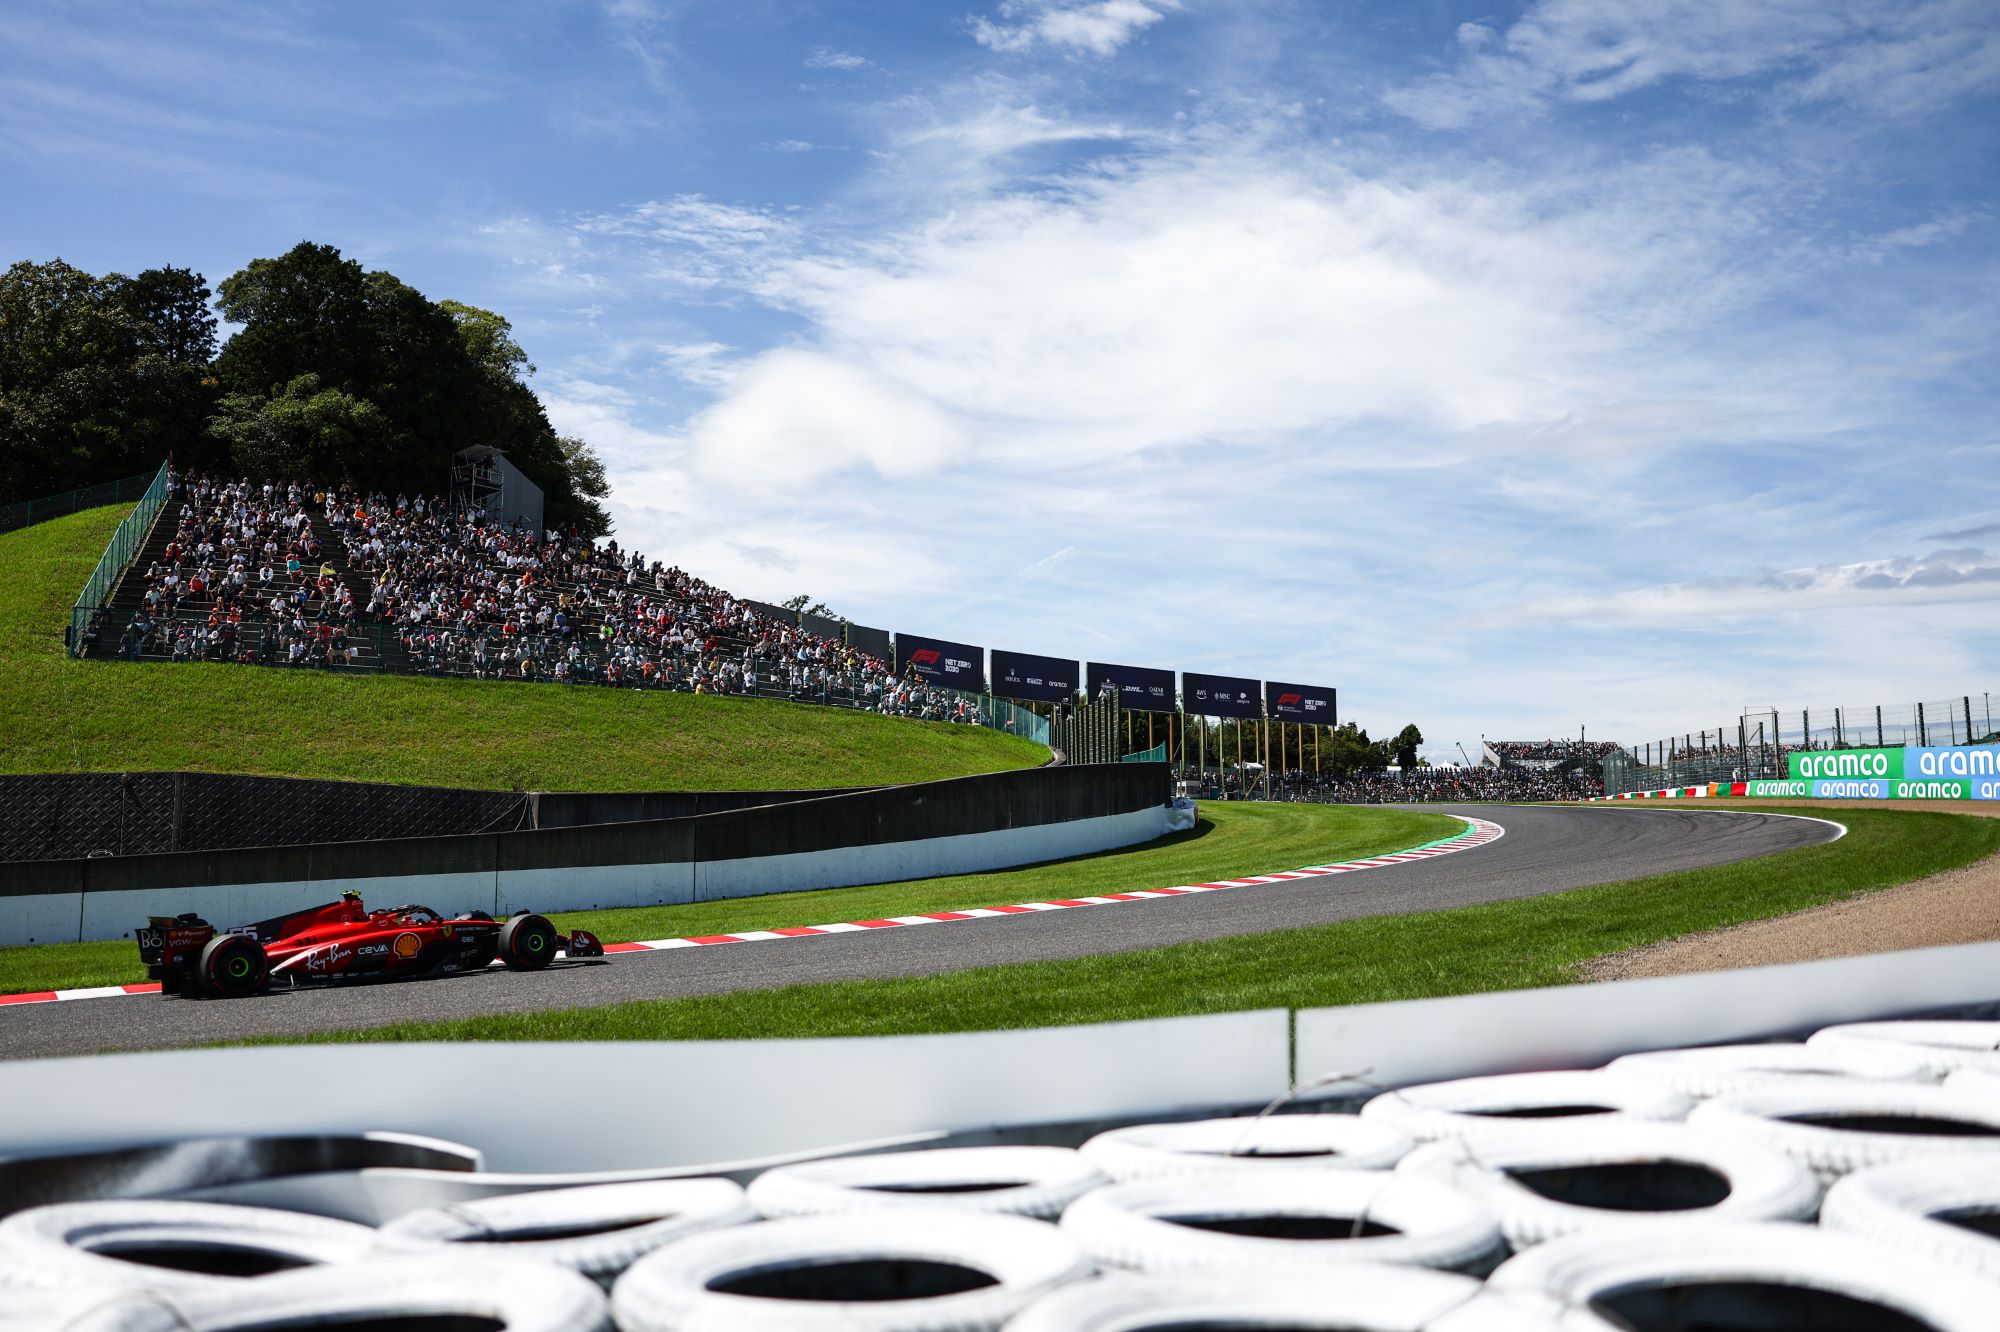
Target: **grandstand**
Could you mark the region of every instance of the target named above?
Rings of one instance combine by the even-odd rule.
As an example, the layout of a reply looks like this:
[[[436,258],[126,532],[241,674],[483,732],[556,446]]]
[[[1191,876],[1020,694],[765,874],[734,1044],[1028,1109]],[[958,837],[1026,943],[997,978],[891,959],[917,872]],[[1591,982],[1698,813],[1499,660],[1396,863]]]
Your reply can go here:
[[[168,495],[136,553],[84,630],[81,654],[141,661],[200,661],[761,696],[835,704],[924,720],[990,724],[1039,740],[1040,720],[1024,709],[899,677],[883,658],[775,617],[679,569],[606,542],[490,521],[481,509],[456,509],[436,498],[168,473]]]

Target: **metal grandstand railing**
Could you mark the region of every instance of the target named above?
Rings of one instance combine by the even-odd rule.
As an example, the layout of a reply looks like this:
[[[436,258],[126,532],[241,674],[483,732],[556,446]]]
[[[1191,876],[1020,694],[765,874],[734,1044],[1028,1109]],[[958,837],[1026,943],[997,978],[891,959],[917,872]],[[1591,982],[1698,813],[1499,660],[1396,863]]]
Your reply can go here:
[[[82,655],[87,646],[93,619],[108,601],[112,590],[137,551],[141,548],[168,493],[169,468],[162,464],[130,513],[118,525],[73,608],[68,645],[71,655]]]

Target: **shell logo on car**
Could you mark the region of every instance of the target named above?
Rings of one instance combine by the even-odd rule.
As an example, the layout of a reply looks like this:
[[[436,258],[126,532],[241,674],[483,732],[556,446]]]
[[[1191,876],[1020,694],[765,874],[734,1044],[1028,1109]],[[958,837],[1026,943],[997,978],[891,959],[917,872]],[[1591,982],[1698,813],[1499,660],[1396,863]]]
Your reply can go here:
[[[421,947],[421,942],[417,933],[405,932],[398,935],[393,942],[393,951],[397,957],[408,959],[416,957]]]

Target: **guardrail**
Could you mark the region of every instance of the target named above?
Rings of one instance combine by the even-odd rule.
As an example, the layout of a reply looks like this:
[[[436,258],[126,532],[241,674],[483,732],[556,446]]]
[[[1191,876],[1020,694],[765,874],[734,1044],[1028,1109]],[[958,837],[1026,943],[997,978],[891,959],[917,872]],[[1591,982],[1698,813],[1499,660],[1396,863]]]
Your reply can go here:
[[[166,499],[168,487],[168,467],[163,463],[129,515],[120,522],[73,607],[67,647],[71,655],[81,656],[86,648],[91,618],[103,608],[120,576],[144,542],[155,518]]]

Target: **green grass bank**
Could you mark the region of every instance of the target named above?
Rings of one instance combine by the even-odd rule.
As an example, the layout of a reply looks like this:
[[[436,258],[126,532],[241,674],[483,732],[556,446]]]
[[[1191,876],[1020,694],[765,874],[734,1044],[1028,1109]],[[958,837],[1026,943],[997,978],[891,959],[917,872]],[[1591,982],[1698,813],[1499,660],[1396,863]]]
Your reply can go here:
[[[840,983],[323,1034],[317,1041],[707,1039],[839,1036],[939,1032],[1100,1022],[1270,1007],[1317,1007],[1557,985],[1573,982],[1580,962],[1710,928],[1781,914],[1896,885],[1977,861],[2000,850],[2000,821],[1929,812],[1845,810],[1838,816],[1850,833],[1836,842],[1737,864],[1592,887],[1536,898],[1446,911],[1386,917],[1075,960],[983,969],[915,979]],[[1607,811],[1607,817],[1650,817],[1646,810]]]
[[[1012,870],[677,906],[559,914],[552,918],[564,929],[585,928],[609,942],[727,933],[1181,885],[1382,854],[1453,835],[1465,826],[1460,819],[1399,809],[1297,805],[1207,804],[1197,828],[1135,848]],[[0,948],[0,994],[142,982],[145,977],[130,939]]]
[[[671,790],[829,787],[938,779],[1037,765],[1048,757],[1042,746],[981,727],[905,721],[840,708],[673,693],[389,676],[358,676],[217,664],[179,665],[70,660],[61,642],[70,609],[126,506],[86,511],[0,536],[0,714],[6,726],[0,773],[177,769],[515,790]]]

